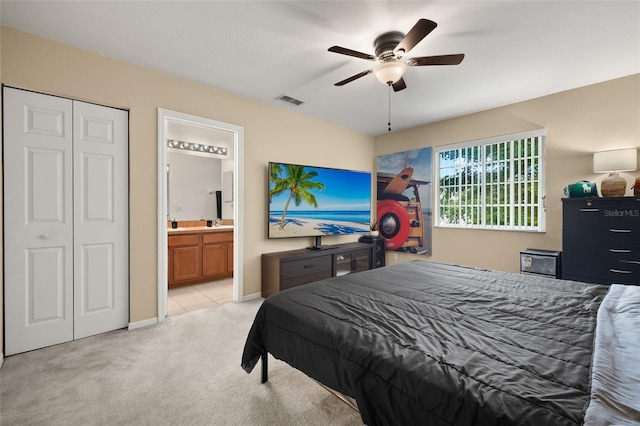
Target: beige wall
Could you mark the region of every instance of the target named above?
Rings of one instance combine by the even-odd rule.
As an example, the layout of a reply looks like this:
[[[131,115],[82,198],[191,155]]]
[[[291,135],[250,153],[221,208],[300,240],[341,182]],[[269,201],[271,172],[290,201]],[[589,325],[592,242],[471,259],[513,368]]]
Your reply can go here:
[[[432,259],[513,271],[518,270],[518,252],[525,247],[561,249],[561,206],[562,188],[568,183],[584,179],[596,179],[591,170],[591,153],[599,150],[638,146],[640,142],[640,75],[633,76],[405,131],[373,138],[327,123],[307,118],[289,110],[272,107],[192,82],[155,72],[7,28],[2,28],[0,51],[0,79],[3,84],[128,109],[130,113],[130,168],[131,322],[141,321],[157,316],[156,207],[157,107],[208,118],[244,127],[244,182],[243,252],[244,295],[260,292],[260,253],[299,248],[312,244],[310,240],[266,240],[266,163],[270,160],[373,171],[376,156],[415,148],[445,144],[544,127],[548,128],[547,149],[547,232],[543,234],[496,231],[434,229]],[[335,243],[355,239],[344,237],[331,240]],[[399,261],[408,260],[412,255],[401,255]]]
[[[4,291],[0,291],[0,367],[2,364],[2,355],[4,351],[4,338],[3,334],[4,328],[4,302],[3,297]],[[2,167],[3,161],[2,154],[3,150],[0,150],[0,191],[2,191],[3,185],[3,178]],[[0,82],[2,82],[2,31],[0,31]],[[3,266],[3,260],[0,264],[0,290],[3,290],[3,279],[4,275]],[[0,220],[0,242],[4,233],[3,226],[4,222]],[[3,209],[3,197],[0,197],[0,216],[2,215]],[[3,253],[3,244],[0,243],[0,258],[4,260]],[[0,114],[0,130],[2,127],[2,118],[3,114]],[[0,89],[0,105],[2,105],[2,92]],[[2,140],[2,132],[0,132],[0,144]]]
[[[547,224],[546,233],[537,233],[433,228],[433,260],[463,264],[507,271],[519,271],[519,250],[533,248],[562,250],[562,205],[563,189],[567,184],[581,180],[600,181],[604,176],[592,173],[592,153],[603,150],[640,147],[640,74],[630,76],[437,123],[375,138],[376,156],[428,146],[435,146],[542,128],[547,128],[546,151],[546,166]],[[398,261],[407,261],[416,255],[398,254]],[[634,175],[639,176],[640,172],[625,175],[631,187]],[[633,192],[628,188],[628,196]]]
[[[373,170],[373,138],[341,127],[305,117],[295,112],[259,103],[193,82],[180,79],[3,27],[2,32],[2,61],[1,76],[3,84],[126,109],[130,111],[130,302],[130,322],[137,322],[157,316],[157,243],[156,239],[157,221],[157,107],[208,118],[244,127],[244,217],[242,221],[244,237],[241,243],[244,257],[244,295],[260,293],[260,253],[303,247],[312,244],[312,239],[272,241],[266,240],[266,190],[267,164],[269,160],[368,170]]]

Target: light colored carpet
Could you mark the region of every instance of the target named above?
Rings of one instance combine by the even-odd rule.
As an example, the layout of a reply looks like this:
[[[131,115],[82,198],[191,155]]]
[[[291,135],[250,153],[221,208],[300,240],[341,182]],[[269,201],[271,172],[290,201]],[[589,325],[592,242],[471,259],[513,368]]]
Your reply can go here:
[[[336,425],[362,425],[359,414],[308,377],[284,363],[270,358],[269,367],[269,382],[260,385],[260,363],[249,376],[241,369],[240,364],[244,343],[255,314],[261,303],[263,299],[242,303],[230,303],[169,318],[164,324],[130,331],[120,330],[6,358],[0,373],[0,425],[7,425]]]

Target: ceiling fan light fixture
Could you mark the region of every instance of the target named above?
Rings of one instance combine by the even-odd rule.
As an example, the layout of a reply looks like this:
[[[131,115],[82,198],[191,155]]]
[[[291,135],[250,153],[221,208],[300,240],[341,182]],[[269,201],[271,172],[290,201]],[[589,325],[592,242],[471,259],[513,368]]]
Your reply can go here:
[[[403,62],[399,61],[392,61],[388,62],[385,62],[376,67],[373,72],[377,79],[382,83],[386,85],[392,84],[398,81],[403,75],[406,70],[407,65]]]

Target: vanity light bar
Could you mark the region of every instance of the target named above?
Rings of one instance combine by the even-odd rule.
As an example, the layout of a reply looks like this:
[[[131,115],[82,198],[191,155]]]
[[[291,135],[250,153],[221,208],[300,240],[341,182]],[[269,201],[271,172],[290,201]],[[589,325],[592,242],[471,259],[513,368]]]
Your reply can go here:
[[[223,155],[227,155],[227,147],[219,147],[208,145],[177,140],[167,139],[167,147],[172,148],[198,152],[216,154]]]

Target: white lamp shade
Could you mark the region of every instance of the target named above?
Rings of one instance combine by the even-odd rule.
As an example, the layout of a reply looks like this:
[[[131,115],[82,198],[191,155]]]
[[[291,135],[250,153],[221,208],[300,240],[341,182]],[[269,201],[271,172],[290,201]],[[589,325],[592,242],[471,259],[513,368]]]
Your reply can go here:
[[[593,160],[593,173],[600,173],[626,171],[635,171],[637,168],[637,149],[623,149],[619,150],[606,151],[594,153]]]
[[[403,75],[405,71],[407,66],[404,62],[398,61],[393,61],[389,62],[385,62],[381,64],[374,69],[374,74],[381,83],[386,84],[392,84],[398,81]]]

